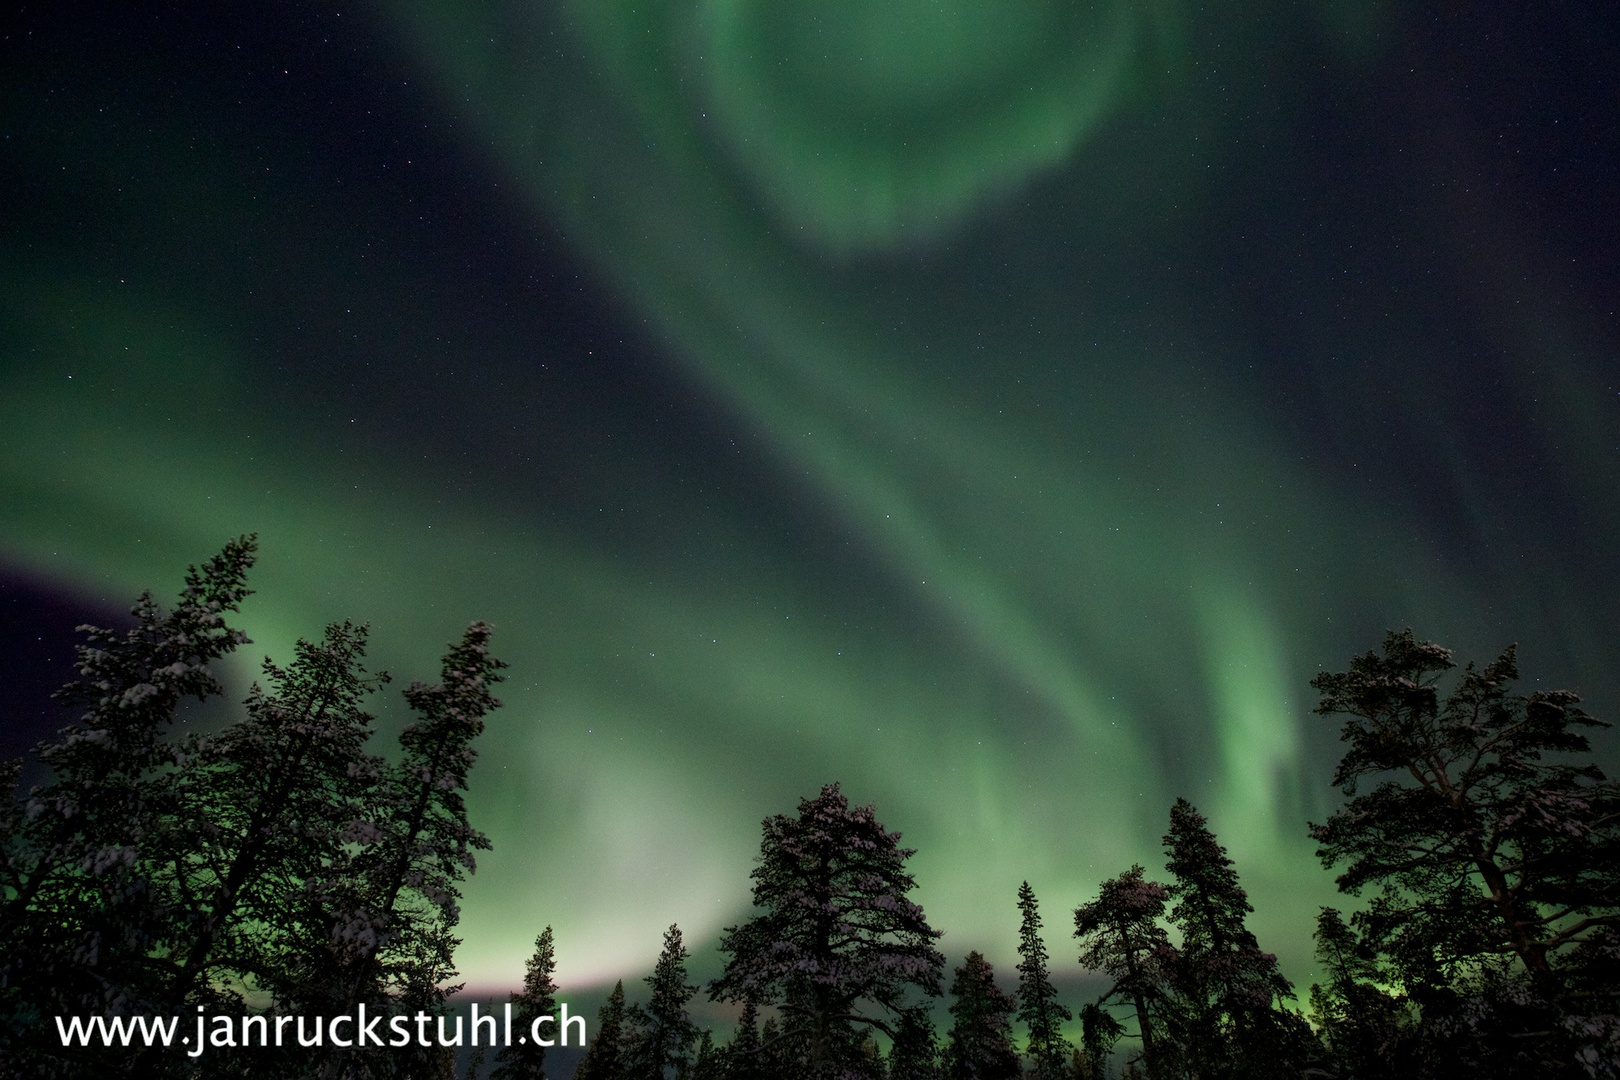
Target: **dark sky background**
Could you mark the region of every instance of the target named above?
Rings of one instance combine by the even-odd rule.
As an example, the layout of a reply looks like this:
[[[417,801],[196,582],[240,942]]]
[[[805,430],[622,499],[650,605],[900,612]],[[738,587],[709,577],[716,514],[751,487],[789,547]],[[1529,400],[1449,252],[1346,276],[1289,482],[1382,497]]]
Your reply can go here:
[[[1308,980],[1310,924],[1334,892],[1303,831],[1332,808],[1336,726],[1311,715],[1310,678],[1404,626],[1484,660],[1517,639],[1527,681],[1572,686],[1612,717],[1620,603],[1620,23],[1602,3],[1029,4],[713,0],[687,5],[378,3],[34,4],[11,9],[0,35],[0,738],[9,755],[49,733],[77,622],[115,620],[142,587],[172,595],[184,569],[242,531],[262,538],[237,683],[334,617],[370,620],[377,666],[419,678],[471,617],[491,619],[513,674],[474,777],[473,814],[497,845],[467,889],[461,967],[475,987],[515,984],[538,926],[556,925],[563,981],[577,987],[642,973],[673,920],[701,950],[744,910],[758,822],[836,778],[915,846],[921,900],[954,956],[976,947],[1011,965],[1019,881],[1032,881],[1060,956],[1067,911],[1135,860],[1156,868],[1169,801],[1185,794],[1208,813],[1252,891],[1262,943]]]

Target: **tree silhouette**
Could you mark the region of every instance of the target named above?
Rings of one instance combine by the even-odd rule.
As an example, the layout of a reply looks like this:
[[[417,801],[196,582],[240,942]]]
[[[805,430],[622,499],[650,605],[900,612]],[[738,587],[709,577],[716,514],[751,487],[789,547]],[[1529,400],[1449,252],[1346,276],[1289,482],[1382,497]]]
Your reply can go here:
[[[937,1036],[932,1022],[925,1008],[919,1007],[905,1011],[899,1019],[888,1059],[888,1080],[941,1080],[940,1054]]]
[[[1567,691],[1513,692],[1518,671],[1514,647],[1480,670],[1470,663],[1442,701],[1439,682],[1454,666],[1449,651],[1406,632],[1387,634],[1383,651],[1354,658],[1348,671],[1317,676],[1318,714],[1346,717],[1341,736],[1348,747],[1333,777],[1348,801],[1313,831],[1324,867],[1344,866],[1338,887],[1352,895],[1371,885],[1379,892],[1351,921],[1369,948],[1387,957],[1402,988],[1421,1009],[1426,1035],[1452,1044],[1441,1053],[1454,1067],[1467,1046],[1483,1054],[1481,1068],[1547,1075],[1620,1050],[1620,984],[1608,966],[1620,913],[1620,789],[1589,760],[1590,744],[1581,730],[1605,726],[1579,709],[1577,695]]]
[[[1047,951],[1040,935],[1041,922],[1036,899],[1029,883],[1025,880],[1019,889],[1018,906],[1021,913],[1019,952],[1018,1019],[1027,1025],[1029,1033],[1027,1052],[1034,1080],[1063,1080],[1073,1048],[1062,1035],[1062,1023],[1071,1019],[1072,1014],[1058,1002],[1049,976]]]
[[[726,1059],[722,1049],[714,1041],[712,1032],[704,1028],[699,1034],[690,1067],[676,1073],[681,1080],[727,1080]]]
[[[1310,991],[1321,1044],[1284,1002],[1292,988],[1246,927],[1251,908],[1232,861],[1193,805],[1177,799],[1164,840],[1171,886],[1149,881],[1136,865],[1074,911],[1081,963],[1110,977],[1109,990],[1080,1011],[1081,1050],[1065,1042],[1035,895],[1022,883],[1017,999],[997,988],[989,961],[975,951],[954,971],[951,1029],[942,1052],[927,1013],[944,965],[905,868],[912,851],[831,783],[789,815],[767,817],[752,888],[756,914],[723,934],[724,969],[709,996],[744,1005],[735,1037],[721,1049],[689,1020],[688,953],[677,925],[667,929],[645,1006],[626,1006],[622,982],[609,998],[576,1076],[582,1080],[1004,1080],[1019,1075],[1010,1018],[1028,1025],[1030,1080],[1101,1079],[1124,1027],[1109,1010],[1129,1005],[1142,1043],[1140,1065],[1153,1080],[1256,1080],[1318,1074],[1352,1080],[1455,1077],[1620,1078],[1620,788],[1591,763],[1585,729],[1600,727],[1565,690],[1517,695],[1514,650],[1479,671],[1470,664],[1442,698],[1450,653],[1405,631],[1341,672],[1315,678],[1320,714],[1345,716],[1345,754],[1334,777],[1347,802],[1312,832],[1344,892],[1377,891],[1350,919],[1323,908],[1315,935],[1322,979]],[[275,1011],[313,1014],[442,1010],[454,972],[459,887],[488,841],[469,822],[462,794],[503,664],[489,655],[489,627],[475,622],[445,655],[438,684],[413,683],[404,696],[418,718],[403,731],[396,763],[366,753],[372,721],[363,704],[387,676],[364,670],[366,627],[334,622],[317,644],[301,640],[285,668],[267,660],[236,721],[202,735],[176,736],[176,709],[221,691],[208,666],[247,640],[223,621],[242,601],[255,543],[247,536],[189,574],[172,613],[143,594],[127,634],[88,628],[76,679],[58,697],[83,709],[40,754],[51,778],[0,808],[0,1075],[240,1075],[358,1080],[452,1075],[447,1049],[413,1047],[384,1054],[291,1048],[199,1064],[174,1054],[54,1045],[48,1017],[245,1011],[251,996],[267,995]],[[553,934],[544,929],[513,1001],[518,1033],[556,1005]],[[545,1048],[531,1042],[500,1049],[496,1080],[544,1077]],[[0,779],[15,786],[21,766],[8,762]],[[891,1041],[885,1065],[874,1032]]]
[[[443,658],[441,683],[413,683],[405,692],[406,701],[421,718],[401,731],[402,760],[387,770],[373,790],[367,817],[355,831],[361,847],[336,895],[340,918],[335,936],[347,952],[344,1008],[369,997],[394,995],[415,1007],[437,1006],[444,998],[443,980],[454,973],[450,958],[456,941],[451,932],[459,918],[459,880],[475,869],[474,849],[488,849],[488,839],[469,824],[462,794],[476,753],[470,744],[484,728],[483,716],[501,704],[489,691],[506,665],[489,654],[490,626],[475,621]]]
[[[384,769],[369,790],[366,807],[349,832],[354,846],[324,879],[306,884],[316,912],[330,928],[327,955],[309,954],[311,966],[303,981],[315,1008],[347,1014],[363,1001],[376,1010],[394,1006],[410,1011],[437,1011],[459,986],[447,984],[454,975],[455,926],[459,920],[459,882],[476,867],[473,851],[490,847],[487,838],[469,824],[462,792],[476,755],[471,743],[484,729],[483,717],[501,704],[490,691],[506,665],[489,654],[490,626],[475,621],[443,657],[439,684],[412,683],[403,696],[420,718],[400,732],[401,759]],[[387,1056],[396,1072],[427,1072],[451,1066],[449,1051],[414,1046]],[[377,1066],[362,1048],[325,1053],[320,1077],[333,1080],[349,1071],[373,1071]]]
[[[767,1016],[760,1027],[760,1050],[758,1058],[761,1067],[759,1075],[770,1080],[789,1080],[803,1073],[801,1056],[796,1053],[794,1048],[785,1038],[775,1016]]]
[[[1315,933],[1316,955],[1326,977],[1325,982],[1312,985],[1310,999],[1313,1016],[1329,1053],[1346,1074],[1359,1080],[1395,1080],[1418,1072],[1408,1055],[1412,1032],[1412,1018],[1405,1003],[1383,988],[1394,980],[1378,956],[1361,941],[1335,908],[1322,908]]]
[[[1175,1000],[1164,1016],[1175,1033],[1177,1056],[1186,1071],[1201,1080],[1298,1076],[1303,1068],[1311,1035],[1300,1016],[1279,1006],[1281,1001],[1293,997],[1292,985],[1281,975],[1275,955],[1262,952],[1246,925],[1246,917],[1252,910],[1230,859],[1209,828],[1206,820],[1187,800],[1178,798],[1170,813],[1170,830],[1164,838],[1170,875],[1171,921],[1181,934],[1181,944],[1169,968]]]
[[[1075,935],[1081,942],[1080,965],[1107,974],[1113,981],[1098,1003],[1104,1006],[1115,999],[1131,1004],[1135,1014],[1143,1061],[1150,1077],[1161,1076],[1156,1030],[1163,1022],[1159,1014],[1168,993],[1169,970],[1176,955],[1160,922],[1169,895],[1164,885],[1144,879],[1144,869],[1138,864],[1122,875],[1101,884],[1098,899],[1075,909]]]
[[[555,954],[552,927],[548,925],[537,937],[534,952],[526,963],[525,979],[521,991],[512,995],[514,1034],[522,1033],[528,1041],[501,1047],[497,1055],[497,1066],[492,1075],[492,1080],[545,1080],[544,1066],[546,1047],[527,1037],[536,1018],[555,1014],[557,986],[554,980]]]
[[[300,640],[287,667],[265,660],[263,684],[250,689],[241,717],[219,729],[176,739],[174,719],[181,702],[222,692],[208,665],[247,640],[224,620],[243,600],[255,542],[244,536],[188,575],[177,606],[167,613],[146,593],[135,606],[136,628],[123,634],[87,627],[74,681],[57,696],[85,711],[40,753],[52,776],[21,801],[11,797],[0,814],[5,833],[0,864],[0,1074],[39,1077],[114,1073],[145,1077],[236,1069],[224,1060],[202,1064],[159,1048],[63,1047],[48,1018],[184,1015],[193,1007],[232,1014],[264,994],[275,1011],[334,1015],[363,1000],[381,1009],[438,1007],[450,988],[458,880],[473,868],[471,850],[488,844],[468,823],[460,796],[483,715],[497,704],[486,690],[502,665],[487,654],[488,628],[476,623],[446,656],[442,685],[414,685],[406,695],[423,719],[403,732],[401,761],[392,767],[365,752],[371,719],[361,705],[386,676],[365,674],[365,627],[335,622],[318,644]],[[262,1077],[447,1075],[451,1059],[437,1049],[355,1059],[285,1047],[255,1050],[250,1072]],[[8,763],[2,775],[14,785],[19,769]]]
[[[666,1069],[681,1073],[691,1064],[691,1051],[700,1034],[687,1015],[687,1005],[699,988],[686,982],[686,961],[688,955],[678,925],[671,925],[664,935],[663,946],[653,972],[646,980],[651,992],[648,1004],[639,1012],[640,1029],[630,1052],[627,1073],[631,1080],[664,1080]]]
[[[349,623],[333,623],[320,643],[297,642],[294,662],[284,669],[265,659],[266,689],[256,685],[248,692],[244,719],[216,734],[189,738],[181,749],[181,766],[163,789],[173,812],[157,832],[160,864],[170,872],[159,876],[169,902],[192,912],[171,943],[166,965],[173,965],[165,1000],[172,1009],[220,981],[250,979],[262,989],[288,991],[287,972],[303,951],[320,945],[320,937],[301,932],[303,883],[327,873],[344,841],[344,830],[361,810],[370,777],[380,763],[363,754],[372,719],[361,703],[387,676],[367,678],[361,666],[368,631]]]
[[[723,973],[710,987],[711,999],[776,1005],[786,1025],[783,1037],[803,1059],[811,1076],[865,1069],[860,1035],[874,1027],[893,1037],[892,1019],[905,1011],[909,992],[937,995],[943,958],[932,943],[940,934],[929,926],[920,907],[906,897],[915,884],[904,863],[915,852],[898,846],[899,836],[880,825],[871,806],[851,807],[837,784],[830,784],[815,798],[801,801],[796,819],[780,815],[765,819],[759,866],[753,872],[753,902],[761,913],[724,933],[720,948],[728,957]]]
[[[574,1080],[623,1080],[626,1075],[626,1009],[622,979],[616,983],[608,999],[599,1011],[597,1031],[574,1075]]]
[[[1081,1045],[1074,1058],[1074,1072],[1078,1080],[1103,1080],[1107,1075],[1107,1066],[1114,1047],[1125,1032],[1124,1026],[1102,1005],[1095,1001],[1083,1006],[1080,1012],[1081,1034]]]
[[[168,948],[176,925],[186,922],[188,912],[167,903],[153,883],[158,867],[151,839],[162,832],[171,809],[157,787],[173,768],[173,749],[166,739],[178,706],[186,699],[202,700],[224,692],[208,665],[249,640],[224,621],[250,593],[244,582],[257,550],[254,536],[230,541],[219,555],[189,570],[175,608],[167,612],[146,592],[131,609],[137,625],[124,633],[84,625],[87,644],[78,647],[75,679],[56,694],[56,700],[84,711],[37,753],[52,775],[21,803],[8,798],[7,830],[0,860],[0,1006],[16,1039],[0,1053],[14,1059],[19,1074],[48,1075],[54,1070],[87,1067],[97,1052],[52,1051],[43,1031],[50,1015],[100,1013],[115,1015],[153,1009],[172,987],[172,970],[148,961]],[[13,785],[20,769],[11,765],[6,774]]]
[[[979,952],[970,950],[962,965],[955,970],[951,990],[954,1000],[949,1010],[954,1020],[946,1042],[944,1075],[949,1080],[1016,1080],[1019,1074],[1019,1059],[1012,1042],[1011,1016],[1017,1003],[994,983],[992,966]]]
[[[771,1076],[762,1053],[763,1046],[759,1026],[758,1007],[749,1001],[744,1008],[733,1036],[723,1052],[724,1074],[728,1080],[770,1080]]]

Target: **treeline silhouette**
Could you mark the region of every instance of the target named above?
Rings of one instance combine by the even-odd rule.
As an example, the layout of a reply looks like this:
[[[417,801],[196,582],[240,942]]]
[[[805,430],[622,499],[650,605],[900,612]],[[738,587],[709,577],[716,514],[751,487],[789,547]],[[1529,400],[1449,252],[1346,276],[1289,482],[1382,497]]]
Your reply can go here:
[[[57,697],[83,713],[38,752],[50,778],[0,807],[5,840],[0,868],[0,1066],[18,1077],[191,1074],[322,1077],[442,1075],[449,1065],[448,1050],[411,1048],[363,1059],[294,1046],[193,1063],[180,1050],[64,1047],[55,1017],[230,1014],[268,1005],[280,1012],[330,1016],[368,1005],[375,1010],[438,1010],[451,992],[459,881],[474,868],[473,852],[490,845],[468,822],[462,796],[484,715],[500,703],[489,693],[503,665],[488,653],[489,627],[475,622],[445,655],[439,684],[413,683],[403,695],[418,718],[399,734],[399,753],[392,762],[366,752],[372,718],[361,706],[387,678],[363,668],[366,628],[335,622],[317,643],[301,641],[286,668],[266,661],[237,721],[217,733],[184,735],[174,729],[180,703],[223,691],[208,665],[248,641],[225,621],[245,598],[255,539],[244,536],[189,574],[172,611],[143,594],[132,610],[136,626],[124,633],[85,627],[74,680]],[[21,762],[6,763],[6,789],[15,788]]]
[[[1584,730],[1600,726],[1568,691],[1517,693],[1514,649],[1479,670],[1407,631],[1313,683],[1321,716],[1342,717],[1341,807],[1310,832],[1355,911],[1321,910],[1316,931],[1320,975],[1304,1003],[1245,924],[1252,908],[1231,860],[1196,807],[1179,798],[1169,812],[1163,882],[1138,864],[1107,881],[1072,913],[1074,960],[1104,978],[1104,992],[1070,1010],[1055,989],[1038,901],[1026,881],[1015,896],[1020,922],[1016,993],[1003,991],[988,959],[974,951],[949,973],[948,1025],[934,1025],[948,970],[905,867],[913,851],[834,784],[764,823],[750,918],[723,933],[724,970],[705,989],[687,981],[688,950],[672,925],[639,1004],[618,984],[599,1014],[576,1080],[1237,1080],[1241,1078],[1620,1078],[1620,790],[1594,764]],[[190,1058],[172,1051],[60,1045],[54,1016],[270,1012],[332,1015],[354,1011],[444,1013],[454,977],[458,886],[487,840],[469,824],[461,795],[502,664],[488,654],[489,627],[476,623],[445,655],[440,683],[412,685],[404,695],[417,715],[391,761],[369,754],[366,697],[388,680],[363,668],[365,628],[336,623],[250,690],[240,719],[211,736],[175,732],[177,707],[221,692],[207,665],[247,640],[224,620],[242,601],[255,543],[245,537],[192,571],[172,612],[142,596],[127,634],[88,629],[75,680],[58,697],[84,712],[39,752],[49,778],[5,803],[0,938],[1,1063],[10,1076],[454,1077],[450,1047],[258,1049]],[[511,1003],[518,1032],[556,1011],[555,940],[546,926]],[[529,1042],[463,1061],[464,1075],[516,1080],[546,1076],[545,1047]],[[702,992],[741,1011],[723,1042],[691,1020],[690,1004]]]

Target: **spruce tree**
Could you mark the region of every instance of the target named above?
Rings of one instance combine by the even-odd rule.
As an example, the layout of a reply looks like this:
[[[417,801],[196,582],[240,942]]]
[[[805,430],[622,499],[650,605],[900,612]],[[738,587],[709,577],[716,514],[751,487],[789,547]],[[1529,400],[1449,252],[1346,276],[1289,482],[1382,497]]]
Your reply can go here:
[[[906,1010],[899,1020],[888,1058],[888,1080],[941,1080],[940,1053],[935,1027],[925,1007]]]
[[[697,985],[686,983],[686,960],[688,956],[678,925],[671,925],[665,933],[662,949],[653,973],[646,980],[651,992],[648,1003],[641,1011],[641,1029],[633,1045],[628,1064],[629,1080],[662,1080],[685,1069],[691,1063],[691,1050],[700,1033],[687,1014],[687,1005],[698,990]]]
[[[361,703],[387,676],[368,677],[361,665],[368,630],[347,622],[331,624],[320,644],[298,641],[293,662],[283,669],[266,658],[262,667],[267,686],[250,688],[243,719],[216,734],[189,738],[180,750],[180,767],[166,788],[173,813],[159,832],[161,859],[172,871],[159,879],[170,903],[187,908],[191,914],[168,948],[171,974],[165,1000],[175,1009],[213,986],[247,981],[266,991],[288,993],[289,976],[304,951],[324,945],[324,925],[313,934],[301,923],[304,882],[326,873],[344,842],[344,830],[361,811],[369,777],[378,765],[363,753],[372,719]]]
[[[799,1047],[787,1039],[775,1016],[767,1016],[760,1028],[760,1048],[757,1060],[760,1066],[759,1075],[767,1080],[794,1080],[802,1074],[804,1062]]]
[[[690,1065],[676,1073],[678,1080],[727,1080],[726,1059],[722,1049],[715,1044],[711,1031],[704,1029],[699,1034]]]
[[[1175,952],[1161,923],[1169,894],[1164,885],[1145,879],[1143,867],[1136,865],[1121,876],[1102,883],[1097,900],[1075,909],[1075,936],[1080,939],[1080,965],[1107,974],[1113,982],[1097,1003],[1103,1007],[1116,1000],[1130,1004],[1134,1010],[1146,1072],[1156,1080],[1164,1075],[1156,1036],[1164,1022],[1160,1014],[1167,999]]]
[[[102,1056],[95,1051],[46,1050],[55,1042],[50,1015],[126,1014],[161,1009],[172,984],[171,969],[150,959],[166,950],[191,913],[168,902],[154,880],[164,870],[153,844],[172,811],[162,787],[173,770],[173,749],[167,738],[181,702],[207,699],[224,691],[209,665],[248,641],[224,620],[250,594],[244,579],[255,558],[256,540],[248,535],[228,543],[219,555],[189,570],[175,608],[167,612],[146,592],[131,609],[136,625],[126,632],[80,626],[89,641],[77,650],[76,679],[57,693],[58,702],[84,710],[38,753],[51,776],[20,800],[11,795],[19,769],[7,769],[8,827],[0,853],[0,1006],[13,1039],[0,1052],[17,1075],[47,1075],[56,1068],[77,1069]]]
[[[527,1037],[537,1017],[555,1015],[557,986],[554,980],[555,960],[552,927],[548,925],[537,937],[534,952],[526,963],[525,979],[521,990],[511,996],[510,1003],[513,1007],[514,1033],[524,1034],[526,1042],[501,1047],[496,1057],[497,1065],[491,1080],[544,1080],[546,1047]]]
[[[749,1001],[744,1008],[732,1038],[723,1051],[724,1073],[727,1080],[771,1080],[762,1051],[763,1047],[757,1006]]]
[[[1316,956],[1325,976],[1324,982],[1312,985],[1310,995],[1312,1015],[1332,1060],[1344,1075],[1360,1080],[1393,1080],[1418,1073],[1414,1062],[1409,1060],[1412,1020],[1407,1004],[1383,988],[1395,980],[1375,952],[1364,944],[1335,908],[1323,908],[1318,918],[1316,934]]]
[[[759,865],[753,872],[753,902],[762,912],[741,925],[728,928],[720,945],[728,958],[723,973],[710,987],[711,999],[774,1004],[785,1019],[785,1039],[815,1077],[864,1068],[861,1035],[875,1027],[894,1037],[892,1019],[906,1011],[909,994],[938,995],[943,958],[932,943],[940,934],[929,926],[920,907],[906,897],[916,883],[904,866],[912,853],[877,821],[872,806],[851,807],[837,784],[830,784],[815,798],[801,801],[797,818],[776,815],[765,820]]]
[[[953,1019],[947,1042],[944,1073],[947,1080],[1015,1080],[1019,1075],[1019,1058],[1012,1041],[1011,1017],[1016,1005],[1015,1000],[996,985],[991,964],[978,951],[971,951],[956,972],[950,991],[954,999],[949,1010]]]
[[[599,1011],[596,1036],[590,1043],[574,1075],[574,1080],[626,1080],[626,1007],[622,980],[617,982],[607,1001]]]
[[[352,1007],[362,1000],[396,998],[410,1008],[436,1008],[445,998],[444,980],[453,975],[454,928],[459,918],[459,881],[475,868],[474,850],[489,848],[488,839],[469,824],[462,792],[476,755],[471,743],[484,729],[483,717],[501,704],[490,691],[506,665],[489,654],[490,626],[476,621],[444,656],[439,684],[412,683],[404,697],[420,718],[400,732],[401,760],[387,769],[372,792],[367,814],[354,833],[360,845],[357,855],[332,884],[332,898],[337,907],[336,939],[344,954],[343,1006]]]
[[[1170,813],[1170,830],[1164,838],[1170,875],[1171,922],[1181,933],[1181,946],[1170,967],[1175,1005],[1164,1014],[1174,1033],[1178,1059],[1189,1074],[1202,1080],[1298,1076],[1303,1067],[1311,1033],[1298,1015],[1281,1007],[1281,1002],[1293,996],[1291,984],[1281,975],[1275,955],[1262,952],[1245,922],[1252,909],[1232,863],[1198,811],[1184,799],[1178,798]]]
[[[1026,880],[1019,889],[1018,904],[1021,915],[1019,951],[1018,1019],[1027,1025],[1029,1035],[1027,1049],[1033,1080],[1062,1080],[1073,1048],[1062,1035],[1062,1024],[1072,1018],[1070,1011],[1059,1003],[1049,976],[1047,951],[1040,934],[1041,923],[1035,895]]]

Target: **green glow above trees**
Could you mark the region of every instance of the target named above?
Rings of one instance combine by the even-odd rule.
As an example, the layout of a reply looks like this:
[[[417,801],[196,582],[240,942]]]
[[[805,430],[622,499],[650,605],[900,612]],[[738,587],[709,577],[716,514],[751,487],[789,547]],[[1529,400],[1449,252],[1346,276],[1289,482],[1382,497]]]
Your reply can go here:
[[[173,232],[246,282],[329,229],[346,245],[315,291],[390,297],[353,329],[386,342],[341,377],[377,385],[372,416],[328,416],[326,386],[278,382],[283,357],[258,342],[270,318],[167,269],[161,244],[126,282],[74,257],[8,248],[0,275],[0,553],[9,565],[114,602],[247,528],[260,532],[266,556],[242,621],[260,651],[286,657],[297,634],[340,618],[371,622],[376,667],[421,671],[437,642],[475,616],[499,625],[503,654],[521,670],[471,783],[471,815],[495,845],[466,889],[459,965],[474,986],[515,987],[538,928],[556,926],[563,986],[641,977],[673,921],[699,957],[746,908],[756,821],[836,778],[908,837],[921,900],[955,960],[974,947],[1007,972],[1018,940],[1006,900],[1023,880],[1063,911],[1132,862],[1156,866],[1164,806],[1183,793],[1208,814],[1256,903],[1255,933],[1301,976],[1315,907],[1333,894],[1303,827],[1329,813],[1329,748],[1308,733],[1308,679],[1388,626],[1411,625],[1479,652],[1519,637],[1572,657],[1612,602],[1567,567],[1570,551],[1606,549],[1610,406],[1592,389],[1585,340],[1537,284],[1469,298],[1510,325],[1480,336],[1561,382],[1517,384],[1557,436],[1526,451],[1581,459],[1571,490],[1599,492],[1565,538],[1495,504],[1489,479],[1458,465],[1454,494],[1473,545],[1453,543],[1429,511],[1430,494],[1334,468],[1331,435],[1292,432],[1296,403],[1243,380],[1261,346],[1237,317],[1209,309],[1230,255],[1272,260],[1256,292],[1292,305],[1264,328],[1305,326],[1279,348],[1353,406],[1366,364],[1428,371],[1434,341],[1387,265],[1367,271],[1381,314],[1364,335],[1335,336],[1348,316],[1311,283],[1281,239],[1212,254],[1241,206],[1223,177],[1303,141],[1271,80],[1289,49],[1318,58],[1308,31],[1268,9],[1152,3],[904,5],[883,18],[869,5],[837,4],[813,30],[804,4],[460,4],[400,0],[383,22],[433,81],[457,144],[478,148],[513,233],[559,231],[625,320],[772,492],[768,506],[626,440],[499,471],[459,440],[488,416],[446,405],[440,427],[379,420],[437,332],[403,296],[461,286],[367,277],[370,241],[333,193],[312,187],[276,205],[223,151],[199,172],[185,131],[155,122],[151,165],[163,197],[129,211],[141,236]],[[1378,385],[1392,442],[1417,428],[1448,433],[1437,472],[1468,455],[1466,410],[1419,384]],[[556,363],[549,338],[500,351],[458,343],[456,369]],[[86,202],[104,190],[62,169],[53,143],[34,171]],[[1369,75],[1348,69],[1322,77],[1349,99]],[[589,519],[559,506],[570,484],[590,490]],[[1254,227],[1298,225],[1272,200]],[[1570,663],[1612,671],[1597,645]],[[1541,281],[1513,263],[1492,281]]]

